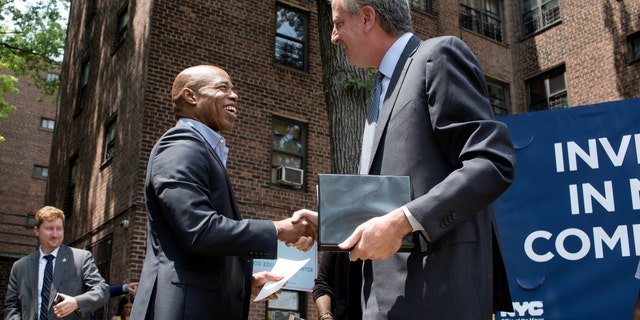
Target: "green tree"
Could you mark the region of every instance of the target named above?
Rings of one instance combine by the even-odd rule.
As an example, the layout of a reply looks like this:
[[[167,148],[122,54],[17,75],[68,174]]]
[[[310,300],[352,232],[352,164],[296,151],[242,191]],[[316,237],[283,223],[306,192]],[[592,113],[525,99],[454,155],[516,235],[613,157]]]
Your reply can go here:
[[[17,76],[28,75],[29,84],[41,89],[44,94],[53,96],[57,94],[58,80],[47,80],[47,74],[52,73],[60,69],[66,33],[66,21],[69,4],[69,0],[0,0],[0,119],[8,116],[9,112],[15,110],[15,106],[9,105],[3,98],[6,93],[15,93],[19,91],[13,85],[18,81]],[[5,140],[0,134],[0,141]]]

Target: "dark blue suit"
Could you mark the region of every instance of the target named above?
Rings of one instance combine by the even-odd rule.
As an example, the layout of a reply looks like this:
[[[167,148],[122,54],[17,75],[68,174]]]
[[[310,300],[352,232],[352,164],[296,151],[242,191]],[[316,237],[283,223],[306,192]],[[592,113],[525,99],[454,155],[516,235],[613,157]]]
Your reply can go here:
[[[246,319],[249,310],[252,267],[252,258],[277,258],[277,233],[272,221],[262,220],[242,219],[224,166],[202,135],[189,124],[179,121],[176,126],[165,133],[156,144],[150,155],[145,186],[146,203],[148,215],[147,247],[146,256],[132,313],[132,319],[204,319],[208,318],[225,319]]]

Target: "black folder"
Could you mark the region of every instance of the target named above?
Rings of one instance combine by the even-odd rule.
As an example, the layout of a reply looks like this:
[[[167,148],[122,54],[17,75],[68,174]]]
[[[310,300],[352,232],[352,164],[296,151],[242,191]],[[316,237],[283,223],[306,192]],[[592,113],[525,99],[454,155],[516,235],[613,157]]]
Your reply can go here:
[[[374,217],[383,215],[406,204],[411,200],[409,176],[352,175],[336,174],[320,174],[318,181],[318,250],[323,251],[346,251],[339,248],[338,244],[347,239],[360,224]],[[408,234],[404,239],[400,251],[410,251],[413,247],[412,234]]]

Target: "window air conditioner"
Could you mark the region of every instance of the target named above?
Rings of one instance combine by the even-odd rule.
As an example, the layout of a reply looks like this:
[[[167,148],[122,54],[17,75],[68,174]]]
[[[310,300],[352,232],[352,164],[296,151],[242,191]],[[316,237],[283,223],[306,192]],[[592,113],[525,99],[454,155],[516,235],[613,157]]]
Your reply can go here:
[[[303,182],[304,170],[290,167],[280,166],[281,167],[274,168],[275,172],[275,183],[288,186],[299,187],[301,186]]]

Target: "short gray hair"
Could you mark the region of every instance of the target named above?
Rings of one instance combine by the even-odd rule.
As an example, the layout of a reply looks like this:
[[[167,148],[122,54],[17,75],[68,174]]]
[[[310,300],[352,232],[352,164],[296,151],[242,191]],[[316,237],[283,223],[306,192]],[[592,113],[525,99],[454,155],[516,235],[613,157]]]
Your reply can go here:
[[[379,22],[382,28],[388,35],[396,37],[408,32],[413,32],[411,14],[408,0],[342,0],[343,8],[352,16],[356,16],[364,5],[369,5],[375,10],[378,22]]]

